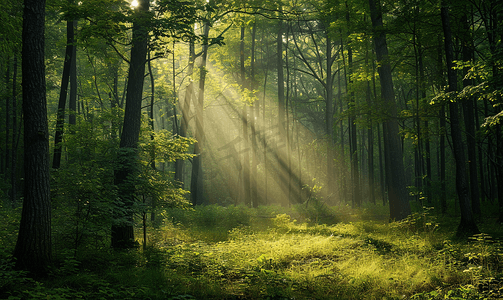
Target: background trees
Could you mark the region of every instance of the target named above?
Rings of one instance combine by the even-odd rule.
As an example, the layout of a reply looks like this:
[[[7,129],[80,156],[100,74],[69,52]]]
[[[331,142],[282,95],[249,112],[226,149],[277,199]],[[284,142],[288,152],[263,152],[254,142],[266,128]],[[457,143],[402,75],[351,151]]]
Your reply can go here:
[[[441,18],[442,6],[426,1],[293,1],[159,1],[149,6],[146,0],[135,7],[130,2],[87,0],[78,3],[51,0],[47,14],[46,77],[50,139],[57,153],[61,150],[61,169],[54,172],[53,198],[57,207],[71,212],[75,245],[83,245],[85,239],[105,240],[111,234],[114,245],[131,244],[137,217],[162,211],[164,205],[187,205],[189,197],[184,189],[190,187],[192,204],[294,205],[319,203],[360,206],[389,205],[390,219],[401,220],[409,215],[411,207],[434,206],[445,212],[462,211],[462,222],[472,224],[458,230],[475,232],[469,212],[479,216],[477,189],[483,201],[501,200],[501,130],[499,125],[501,94],[501,6],[493,1],[460,1],[449,4],[451,38],[436,34],[446,27]],[[21,178],[28,178],[21,167],[28,162],[18,158],[32,149],[20,134],[19,47],[20,6],[8,1],[2,4],[2,23],[0,63],[4,80],[0,81],[2,106],[1,169],[3,195],[15,204],[19,196]],[[61,79],[71,72],[62,65],[70,52],[75,58],[75,101],[67,123],[55,101],[68,93]],[[66,41],[64,22],[79,19],[74,42]],[[79,51],[63,51],[66,45],[74,44]],[[465,177],[462,190],[454,179]],[[68,134],[62,137],[54,133],[64,128]],[[452,54],[443,45],[452,40]],[[156,225],[154,218],[142,226]]]

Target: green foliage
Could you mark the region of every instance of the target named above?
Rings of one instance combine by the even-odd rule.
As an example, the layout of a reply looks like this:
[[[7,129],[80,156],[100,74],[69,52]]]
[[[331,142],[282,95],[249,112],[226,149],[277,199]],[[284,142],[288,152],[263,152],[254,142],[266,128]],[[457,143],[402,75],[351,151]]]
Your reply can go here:
[[[40,281],[29,279],[25,273],[14,270],[12,261],[5,254],[0,262],[0,276],[3,292],[0,297],[12,299],[292,299],[355,299],[355,295],[368,299],[484,299],[499,298],[502,250],[500,241],[486,234],[475,235],[468,242],[449,240],[455,229],[447,234],[429,227],[431,211],[427,209],[417,216],[401,223],[393,223],[374,221],[360,221],[340,223],[334,225],[298,223],[283,207],[262,207],[258,210],[240,206],[221,207],[211,205],[185,209],[178,207],[165,209],[165,224],[151,232],[151,244],[144,250],[139,249],[117,252],[108,248],[92,248],[77,252],[56,250],[56,262],[50,278]],[[343,213],[363,214],[345,207]]]
[[[332,208],[327,205],[321,200],[315,198],[310,200],[309,200],[304,204],[300,204],[294,205],[294,209],[298,212],[301,218],[300,219],[305,221],[309,223],[320,224],[334,224],[338,222],[336,215]]]
[[[423,207],[422,212],[414,212],[406,218],[398,222],[393,223],[392,225],[399,229],[405,230],[406,232],[419,233],[433,233],[437,229],[439,225],[436,221],[436,217],[430,213],[434,208],[432,207]]]

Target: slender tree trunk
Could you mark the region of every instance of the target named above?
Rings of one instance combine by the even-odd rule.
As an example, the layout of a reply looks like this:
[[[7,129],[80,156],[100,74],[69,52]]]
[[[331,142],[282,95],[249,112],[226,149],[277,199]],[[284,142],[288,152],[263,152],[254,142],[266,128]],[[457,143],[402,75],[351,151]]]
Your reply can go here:
[[[473,217],[470,201],[468,181],[465,164],[466,163],[459,119],[458,102],[450,102],[449,107],[451,126],[451,134],[453,146],[453,151],[456,167],[456,186],[461,212],[461,220],[457,230],[457,235],[471,235],[479,232]],[[451,30],[449,18],[449,12],[447,7],[445,1],[442,1],[441,14],[442,23],[444,34],[444,41],[447,65],[448,83],[448,91],[454,94],[457,90],[457,77],[453,62],[454,59]]]
[[[372,113],[373,112],[369,111],[369,127],[367,131],[368,135],[368,179],[369,197],[371,203],[376,204],[375,195],[375,190],[374,183],[375,185],[374,162],[374,137],[373,130]],[[371,91],[370,86],[370,82],[367,82],[367,90],[366,94],[368,107],[371,109],[372,108]]]
[[[283,22],[279,21],[276,43],[277,51],[276,55],[278,87],[277,91],[278,93],[278,114],[279,140],[275,155],[277,162],[280,166],[275,172],[278,174],[276,178],[281,189],[281,202],[285,202],[288,203],[289,199],[284,199],[287,195],[287,170],[281,167],[286,164],[285,160],[286,156],[284,148],[286,144],[285,111],[285,87],[284,82],[285,80],[283,66],[283,39],[284,37]]]
[[[253,104],[251,111],[251,128],[252,150],[251,180],[251,201],[254,208],[258,207],[258,189],[257,184],[258,180],[257,175],[257,167],[258,163],[257,152],[257,139],[256,134],[257,120],[259,113],[259,104],[257,99]],[[257,26],[256,21],[253,25],[251,40],[251,65],[250,86],[252,91],[256,90],[255,77],[255,58],[256,34]]]
[[[348,122],[350,138],[350,151],[351,173],[352,199],[352,203],[353,207],[360,207],[361,203],[360,180],[358,155],[357,132],[356,124],[355,119],[356,113],[354,110],[356,106],[356,101],[355,97],[354,92],[350,92],[349,96],[348,107],[350,111]],[[351,79],[353,71],[353,55],[352,48],[349,41],[346,46],[348,54],[347,89],[345,90],[350,90],[353,80]],[[347,1],[346,3],[346,21],[349,26],[349,22],[350,24],[350,19]]]
[[[11,118],[11,110],[10,106],[11,102],[8,98],[6,102],[5,113],[5,158],[1,160],[0,165],[0,174],[6,174],[6,172],[9,168],[11,151],[10,132],[11,126],[10,122]],[[5,85],[7,88],[10,84],[11,69],[10,71],[11,64],[9,60],[7,60],[7,67],[5,81]]]
[[[189,78],[189,83],[186,88],[185,92],[184,99],[180,105],[181,109],[181,114],[180,129],[178,134],[182,137],[186,137],[188,128],[191,100],[193,97],[194,92],[193,89],[193,80],[192,80],[195,58],[195,45],[192,39],[189,44],[189,59],[187,71],[187,75]],[[183,160],[176,160],[175,165],[175,180],[179,183],[182,188],[184,187],[184,181],[185,165]]]
[[[246,206],[251,207],[250,174],[250,158],[249,149],[250,147],[248,129],[248,103],[245,101],[243,101],[243,108],[241,118],[242,124],[244,144],[245,151],[243,157],[243,166],[242,170],[243,186],[243,190],[244,202]],[[245,46],[245,28],[244,26],[241,27],[240,46],[240,64],[241,88],[243,92],[247,87],[246,81],[245,58],[244,52]]]
[[[150,102],[148,106],[149,121],[149,125],[152,132],[150,139],[154,140],[155,125],[154,116],[155,90],[155,81],[152,69],[151,58],[150,53],[148,53],[148,70],[151,87],[150,96]],[[153,223],[156,218],[157,202],[157,198],[152,196],[151,201],[151,211],[150,218]],[[146,230],[146,226],[147,212],[143,210],[143,231],[144,235],[143,240],[143,247],[145,250],[147,241]],[[155,171],[157,169],[156,167],[155,160],[156,156],[155,149],[152,147],[149,152],[150,152],[150,165],[151,169]],[[176,124],[176,111],[174,114],[174,121]],[[146,199],[145,195],[143,195],[143,202],[145,203]],[[174,48],[173,50],[173,56],[174,54]],[[175,93],[175,90],[172,91]],[[174,68],[173,73],[174,75]]]
[[[335,180],[334,175],[335,171],[334,164],[334,120],[333,87],[333,80],[332,67],[334,62],[334,58],[332,54],[332,41],[329,34],[328,29],[325,29],[326,41],[326,86],[325,84],[326,96],[325,111],[327,143],[327,190],[328,196],[332,196],[334,194]]]
[[[469,172],[470,194],[473,212],[477,216],[481,216],[480,197],[479,186],[477,172],[477,165],[476,142],[475,134],[474,111],[474,99],[470,97],[469,99],[463,99],[462,104],[466,135]],[[473,61],[473,42],[470,36],[470,30],[467,15],[463,14],[461,21],[464,28],[463,43],[463,61]],[[467,77],[463,78],[463,87],[473,86],[473,80]],[[469,73],[467,69],[465,73]]]
[[[70,64],[70,83],[69,106],[69,118],[68,122],[71,126],[76,124],[77,104],[77,68],[76,57],[77,59],[76,53],[77,49],[76,45],[73,45],[72,50],[72,54],[71,58],[72,60]],[[78,22],[75,20],[72,25],[74,29],[72,30],[75,32]],[[75,36],[73,40],[75,43]]]
[[[393,220],[401,220],[409,215],[411,211],[404,180],[404,170],[402,150],[399,134],[395,96],[387,45],[386,40],[386,36],[383,30],[383,23],[379,0],[369,0],[369,4],[371,13],[372,24],[374,31],[374,40],[377,60],[380,64],[378,71],[380,77],[382,97],[387,107],[388,120],[384,124],[385,129],[384,133],[386,162],[389,178],[388,182],[389,190],[390,218]]]
[[[503,195],[503,172],[502,168],[503,164],[503,137],[502,139],[503,134],[502,125],[498,124],[495,130],[496,148],[496,160],[495,164],[497,165],[496,172],[496,181],[498,197],[498,222],[503,224],[503,197],[500,195]]]
[[[133,25],[133,30],[130,67],[128,76],[126,100],[126,106],[118,156],[118,169],[115,170],[114,178],[114,182],[118,189],[119,200],[114,211],[114,223],[112,227],[111,243],[113,248],[118,249],[130,248],[134,246],[133,218],[134,214],[135,190],[133,179],[138,167],[137,164],[137,150],[140,132],[142,99],[144,82],[145,66],[147,55],[148,33],[147,28],[145,28],[142,21],[149,9],[150,4],[150,0],[140,0],[135,12],[137,19]]]
[[[16,267],[22,269],[30,271],[34,276],[46,276],[51,260],[52,245],[51,236],[51,209],[49,171],[49,139],[46,100],[46,90],[44,52],[45,6],[45,0],[24,0],[24,7],[22,42],[23,105],[24,135],[24,163],[25,173],[23,206],[19,231],[14,253],[16,260]]]
[[[68,87],[70,79],[71,64],[74,61],[73,56],[74,52],[73,48],[75,47],[74,42],[74,25],[73,21],[67,21],[67,41],[63,71],[62,78],[61,88],[59,97],[59,101],[57,115],[56,126],[56,130],[54,142],[54,149],[52,167],[54,169],[59,169],[61,163],[62,147],[61,143],[63,138],[65,115],[65,110],[68,91]]]
[[[11,149],[10,174],[10,181],[11,185],[10,194],[10,199],[14,207],[17,200],[17,182],[18,178],[17,173],[18,148],[20,135],[18,129],[18,124],[17,117],[18,113],[17,108],[17,77],[18,67],[17,54],[14,57],[13,69],[12,92],[12,107],[11,111],[12,121],[12,140]]]
[[[204,128],[203,111],[205,83],[207,70],[206,69],[208,49],[208,43],[207,39],[209,34],[210,27],[208,22],[205,22],[204,27],[203,39],[204,39],[202,58],[200,67],[199,90],[198,100],[195,106],[196,108],[196,131],[195,136],[197,141],[194,147],[194,155],[192,167],[191,188],[192,204],[197,205],[203,204],[206,202],[204,198],[203,169],[202,164],[203,162],[202,157],[204,149]]]

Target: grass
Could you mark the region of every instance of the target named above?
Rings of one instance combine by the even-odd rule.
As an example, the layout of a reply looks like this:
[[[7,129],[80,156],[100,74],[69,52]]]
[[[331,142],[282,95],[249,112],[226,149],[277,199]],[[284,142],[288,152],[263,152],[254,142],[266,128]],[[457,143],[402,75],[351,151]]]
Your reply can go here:
[[[498,299],[499,293],[503,253],[499,239],[500,229],[491,221],[480,224],[482,232],[492,233],[478,235],[467,241],[453,239],[456,219],[445,217],[436,217],[434,211],[421,210],[402,222],[389,223],[381,219],[384,210],[368,208],[353,210],[348,207],[328,207],[318,203],[313,209],[305,206],[288,208],[270,206],[253,209],[240,206],[221,207],[215,206],[198,207],[194,210],[171,209],[164,213],[164,222],[155,229],[149,227],[148,248],[117,252],[106,248],[88,248],[57,253],[57,263],[50,277],[40,283],[30,279],[25,273],[13,270],[7,254],[13,246],[10,232],[17,212],[11,212],[1,230],[9,238],[1,240],[5,250],[0,266],[0,298],[17,299]]]

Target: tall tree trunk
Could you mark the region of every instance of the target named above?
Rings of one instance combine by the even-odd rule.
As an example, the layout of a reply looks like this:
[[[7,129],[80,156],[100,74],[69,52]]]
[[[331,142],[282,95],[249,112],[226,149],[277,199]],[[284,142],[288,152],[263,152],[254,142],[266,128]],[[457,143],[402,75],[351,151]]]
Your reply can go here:
[[[112,234],[111,239],[112,247],[119,249],[134,247],[133,218],[134,214],[135,188],[133,180],[135,172],[137,171],[137,150],[140,132],[142,99],[144,82],[145,66],[147,55],[148,31],[144,24],[144,19],[149,9],[150,4],[150,0],[140,0],[135,13],[137,18],[134,22],[133,29],[131,55],[127,86],[126,105],[118,156],[118,167],[115,171],[114,178],[114,182],[118,189],[119,200],[114,211],[114,223],[112,226]]]
[[[24,135],[24,166],[25,170],[24,197],[19,231],[14,253],[16,260],[16,267],[22,269],[30,271],[34,276],[43,276],[47,274],[51,259],[52,244],[51,239],[51,213],[49,167],[49,139],[47,115],[44,51],[45,5],[45,0],[24,0],[24,7],[22,42],[23,105]]]
[[[202,166],[203,160],[202,160],[204,140],[204,128],[203,111],[205,83],[207,70],[206,70],[208,47],[208,38],[210,27],[208,22],[205,22],[204,27],[203,40],[204,40],[201,64],[200,67],[199,92],[197,102],[195,106],[196,108],[196,131],[195,136],[197,141],[194,147],[194,155],[192,166],[191,189],[192,204],[197,205],[203,204],[206,202],[204,198],[203,170]]]
[[[389,195],[390,217],[393,220],[402,220],[410,214],[410,206],[404,180],[404,169],[401,142],[400,141],[394,90],[385,32],[383,30],[383,25],[380,0],[369,0],[369,4],[371,13],[372,24],[374,31],[374,40],[377,59],[379,63],[378,72],[380,77],[381,87],[381,95],[387,107],[388,120],[384,124],[386,165],[389,165],[386,169],[389,175],[388,185],[389,187]]]
[[[279,21],[277,37],[276,42],[277,52],[276,56],[278,85],[277,87],[278,97],[278,116],[279,138],[278,146],[275,154],[277,162],[280,166],[286,165],[285,158],[286,157],[284,148],[286,144],[285,111],[285,92],[283,62],[283,22]],[[287,193],[286,187],[287,175],[285,168],[279,168],[275,171],[279,173],[277,177],[282,193],[281,197],[286,197]],[[285,201],[288,202],[288,199],[281,199],[281,202]]]
[[[463,113],[466,133],[469,174],[470,194],[473,212],[477,216],[481,216],[480,197],[479,186],[477,172],[477,165],[476,142],[475,134],[474,111],[474,99],[471,97],[462,101]],[[470,35],[470,27],[466,13],[464,13],[461,19],[463,30],[463,61],[473,61],[473,41]],[[466,76],[463,80],[463,87],[473,86],[473,80]],[[464,71],[468,74],[468,69]]]
[[[77,73],[76,52],[77,48],[76,45],[73,45],[72,50],[72,54],[71,58],[72,60],[70,64],[70,83],[69,106],[69,118],[68,122],[71,126],[76,124],[77,104]],[[74,20],[72,25],[75,31],[77,27],[77,22],[78,21]],[[117,98],[116,91],[114,96]],[[73,40],[75,43],[75,36]]]
[[[75,47],[74,42],[74,25],[73,21],[67,21],[67,41],[63,71],[59,99],[57,115],[55,136],[54,143],[54,149],[52,167],[54,169],[59,169],[61,163],[62,147],[61,143],[62,143],[64,129],[65,113],[66,102],[68,91],[68,87],[70,79],[71,64],[74,62],[73,56],[74,52],[73,48]]]
[[[368,116],[369,127],[367,131],[368,135],[368,179],[369,197],[371,203],[376,204],[375,195],[375,190],[374,183],[375,185],[374,162],[374,138],[373,129],[372,114],[369,110],[369,118]],[[367,80],[367,88],[366,92],[367,104],[371,111],[372,106],[370,82]]]
[[[333,80],[332,67],[335,59],[332,54],[332,42],[327,28],[325,29],[326,47],[326,82],[325,86],[326,94],[325,112],[327,143],[326,142],[327,150],[327,193],[329,197],[334,194],[335,183],[334,172],[335,174],[334,161],[334,120],[333,87]]]
[[[251,128],[252,150],[251,180],[251,201],[254,208],[258,207],[258,188],[257,184],[258,180],[257,175],[257,167],[258,163],[257,150],[258,150],[257,143],[256,129],[257,125],[257,120],[259,113],[259,104],[257,99],[253,104],[250,117],[251,121]],[[256,35],[257,25],[255,20],[252,30],[251,43],[251,61],[250,88],[252,92],[256,89],[255,78],[255,55]]]
[[[358,155],[357,132],[355,119],[356,114],[355,110],[356,108],[356,101],[354,92],[350,92],[349,95],[348,107],[350,111],[348,123],[350,138],[350,151],[351,173],[352,199],[352,203],[353,207],[360,207],[361,205],[360,180]],[[353,71],[353,54],[350,42],[348,42],[347,47],[348,57],[347,86],[346,90],[350,90],[353,80],[351,79]],[[348,5],[346,1],[346,21],[349,26],[350,20]]]
[[[5,137],[6,135],[5,142],[5,156],[0,162],[0,174],[6,174],[7,169],[9,169],[11,150],[10,133],[11,123],[10,125],[11,115],[11,110],[10,106],[11,102],[8,98],[6,102],[5,113]],[[7,88],[10,84],[10,80],[11,72],[10,68],[11,64],[9,60],[7,60],[7,67],[5,81],[5,85]]]
[[[457,230],[457,235],[471,235],[479,232],[473,217],[470,201],[468,181],[466,171],[466,163],[459,119],[458,102],[450,102],[449,107],[451,126],[451,134],[453,146],[453,151],[456,167],[456,189],[459,201],[461,213],[461,220]],[[457,92],[457,77],[453,62],[454,58],[453,52],[452,37],[449,16],[449,12],[445,1],[442,1],[441,14],[442,23],[444,34],[444,41],[447,65],[448,83],[448,92],[453,93]]]
[[[17,199],[17,163],[18,157],[19,133],[20,127],[17,120],[18,111],[17,106],[17,81],[18,65],[17,54],[14,57],[13,69],[12,92],[12,106],[10,115],[12,116],[12,140],[11,149],[10,174],[10,184],[11,182],[10,196],[9,194],[13,207],[16,203]]]
[[[179,133],[178,133],[182,138],[187,136],[188,125],[190,117],[190,107],[192,100],[194,92],[193,82],[192,78],[193,74],[195,58],[195,45],[192,39],[189,44],[189,59],[187,71],[187,75],[189,78],[189,82],[187,86],[185,91],[184,100],[180,103],[181,111],[181,117]],[[182,188],[184,187],[184,177],[185,169],[184,160],[179,159],[175,161],[175,180],[179,183]]]
[[[245,101],[243,101],[243,108],[241,117],[243,133],[244,147],[245,151],[243,157],[243,166],[242,171],[244,204],[249,207],[251,207],[250,175],[250,160],[249,149],[250,147],[248,129],[248,103]],[[244,53],[245,43],[244,41],[245,37],[245,28],[244,26],[241,27],[240,44],[240,70],[241,88],[243,92],[247,87],[246,81],[245,62],[245,57]]]

